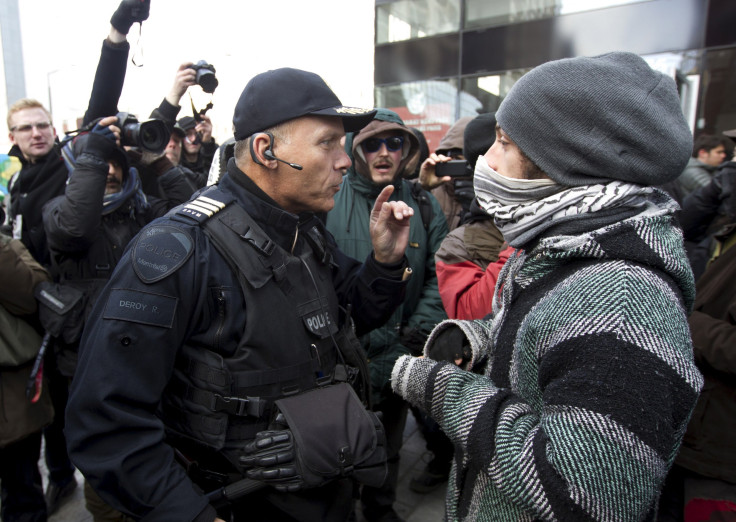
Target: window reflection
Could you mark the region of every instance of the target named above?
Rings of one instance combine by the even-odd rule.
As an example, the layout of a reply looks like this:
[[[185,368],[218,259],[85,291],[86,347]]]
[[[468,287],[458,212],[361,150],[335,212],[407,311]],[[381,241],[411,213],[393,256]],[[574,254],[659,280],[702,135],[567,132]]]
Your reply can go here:
[[[652,0],[492,0],[466,0],[465,28],[489,27],[517,23],[585,11],[589,11],[628,4],[647,2]]]
[[[517,80],[531,69],[518,69],[504,72],[496,75],[482,76],[463,78],[462,83],[462,92],[467,95],[472,97],[480,102],[480,107],[479,112],[494,112],[498,107],[510,89]]]
[[[460,27],[460,0],[449,1],[445,0],[377,0],[376,5],[376,43],[378,44],[419,38],[458,31]]]
[[[482,111],[482,103],[476,98],[468,93],[458,92],[456,80],[432,80],[427,81],[407,83],[389,86],[377,87],[375,92],[376,106],[390,109],[396,112],[408,127],[415,127],[424,133],[430,150],[434,150],[451,125],[460,117],[468,115],[473,117]]]

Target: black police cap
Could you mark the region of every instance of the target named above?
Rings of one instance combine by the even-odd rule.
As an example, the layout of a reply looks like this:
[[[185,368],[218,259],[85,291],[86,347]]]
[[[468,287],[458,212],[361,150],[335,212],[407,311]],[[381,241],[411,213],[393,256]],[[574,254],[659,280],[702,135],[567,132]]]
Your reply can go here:
[[[266,130],[281,123],[303,116],[310,115],[341,117],[346,132],[357,132],[372,120],[376,110],[344,106],[323,79],[315,73],[292,68],[281,68],[262,73],[251,79],[244,89],[236,105],[233,119],[234,135],[236,140],[242,140],[258,132]]]

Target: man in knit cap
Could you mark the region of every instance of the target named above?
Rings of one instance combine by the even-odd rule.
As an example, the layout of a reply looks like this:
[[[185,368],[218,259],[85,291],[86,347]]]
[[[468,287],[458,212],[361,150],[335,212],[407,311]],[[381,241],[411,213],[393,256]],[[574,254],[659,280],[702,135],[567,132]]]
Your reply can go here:
[[[476,163],[474,178],[476,197],[515,250],[498,277],[492,315],[484,320],[449,320],[439,324],[429,336],[424,359],[405,356],[397,361],[392,374],[393,390],[431,415],[454,443],[456,456],[447,491],[447,520],[654,520],[660,488],[675,456],[703,381],[694,363],[687,317],[695,296],[693,280],[673,213],[677,205],[655,186],[671,180],[686,165],[692,141],[672,79],[651,69],[640,57],[629,53],[611,53],[593,58],[581,57],[544,63],[520,79],[497,110],[496,143]]]

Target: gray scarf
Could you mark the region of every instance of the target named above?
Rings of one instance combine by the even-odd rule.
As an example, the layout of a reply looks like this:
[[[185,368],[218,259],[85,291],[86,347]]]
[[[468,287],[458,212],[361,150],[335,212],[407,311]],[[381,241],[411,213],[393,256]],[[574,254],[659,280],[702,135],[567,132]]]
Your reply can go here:
[[[510,180],[492,171],[483,158],[479,156],[474,175],[474,186],[479,205],[487,213],[492,216],[496,225],[511,246],[519,248],[551,227],[583,218],[591,219],[596,212],[606,212],[613,216],[620,212],[622,217],[630,216],[635,209],[637,213],[656,214],[673,211],[668,205],[661,206],[655,203],[654,188],[620,181],[569,187],[562,186],[550,180]],[[527,188],[518,181],[538,181]]]

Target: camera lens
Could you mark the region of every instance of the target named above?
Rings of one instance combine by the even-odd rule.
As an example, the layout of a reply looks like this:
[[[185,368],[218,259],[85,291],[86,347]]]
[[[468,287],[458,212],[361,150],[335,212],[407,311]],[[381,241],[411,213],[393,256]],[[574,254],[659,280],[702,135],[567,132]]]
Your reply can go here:
[[[209,93],[213,93],[218,85],[219,83],[215,75],[215,73],[210,70],[204,68],[200,68],[197,72],[197,76],[196,81],[202,88],[204,92]]]
[[[150,152],[159,153],[165,149],[170,137],[170,132],[163,121],[153,119],[141,123],[137,122],[129,123],[124,124],[122,131],[121,145],[140,148]]]
[[[157,153],[163,151],[169,141],[170,133],[163,121],[157,120],[149,120],[140,124],[140,129],[138,138],[138,142],[140,147],[149,151]]]

